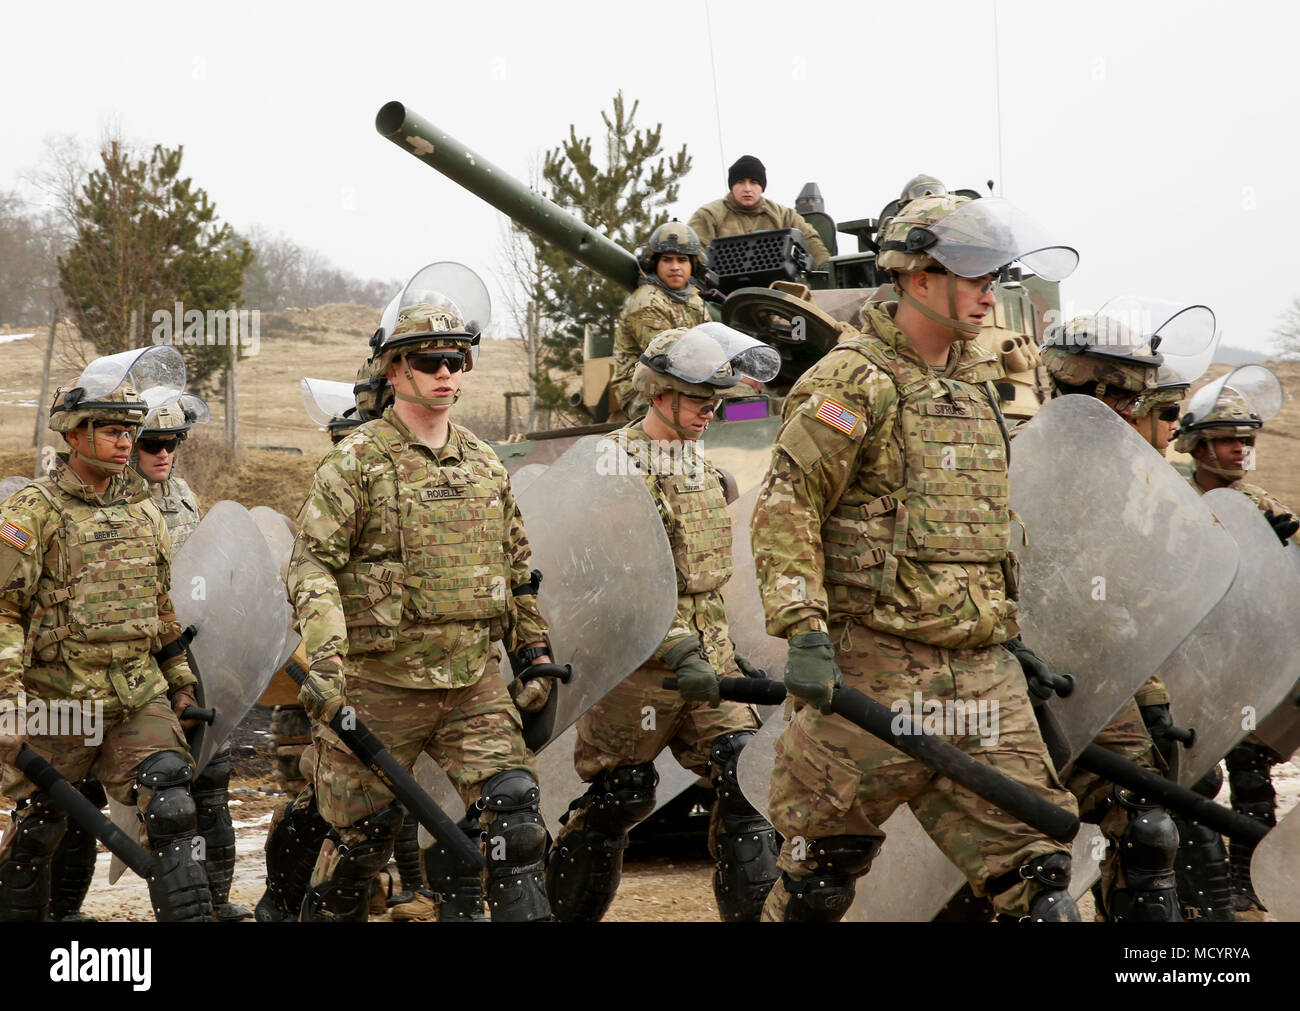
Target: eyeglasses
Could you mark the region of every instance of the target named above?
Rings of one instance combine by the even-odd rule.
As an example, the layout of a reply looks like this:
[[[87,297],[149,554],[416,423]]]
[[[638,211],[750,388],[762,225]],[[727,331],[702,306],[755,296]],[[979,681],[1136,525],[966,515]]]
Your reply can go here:
[[[1180,414],[1180,405],[1176,404],[1171,404],[1157,409],[1157,415],[1158,419],[1164,422],[1176,422]]]
[[[137,444],[140,451],[154,455],[159,454],[165,451],[174,455],[179,445],[179,439],[175,438],[162,439],[158,438],[141,438]]]
[[[135,440],[136,430],[132,428],[119,429],[107,428],[100,426],[95,426],[94,431],[96,436],[102,435],[114,443],[123,441],[124,439],[129,442]]]
[[[406,360],[414,370],[427,374],[436,374],[445,366],[449,372],[454,373],[460,372],[464,367],[465,353],[461,351],[446,351],[442,352],[427,352],[409,355]]]
[[[697,413],[703,415],[715,414],[723,402],[722,398],[718,398],[713,400],[701,401],[695,398],[683,396],[682,399],[689,407]]]
[[[1001,274],[991,274],[975,278],[970,278],[953,274],[957,279],[971,285],[978,287],[981,292],[991,292],[996,293],[1002,281]],[[923,272],[937,274],[952,274],[948,269],[938,266],[925,267]]]

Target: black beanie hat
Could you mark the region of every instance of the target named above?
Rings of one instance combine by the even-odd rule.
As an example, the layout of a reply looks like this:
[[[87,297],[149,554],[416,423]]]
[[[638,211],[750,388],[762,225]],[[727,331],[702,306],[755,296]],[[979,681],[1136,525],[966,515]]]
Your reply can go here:
[[[751,155],[741,156],[728,170],[728,188],[734,186],[738,181],[748,178],[757,181],[765,191],[767,187],[767,179],[765,167],[759,159]]]

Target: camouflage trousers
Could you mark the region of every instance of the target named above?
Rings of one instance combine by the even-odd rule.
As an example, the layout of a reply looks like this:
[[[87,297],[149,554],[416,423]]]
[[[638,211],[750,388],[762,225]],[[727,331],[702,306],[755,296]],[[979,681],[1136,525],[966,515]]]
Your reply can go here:
[[[74,783],[91,773],[100,780],[108,796],[125,805],[135,805],[142,813],[154,795],[147,787],[137,787],[136,776],[139,765],[151,755],[167,751],[176,751],[193,763],[184,735],[165,695],[159,694],[135,711],[106,715],[96,730],[104,735],[98,745],[88,746],[84,735],[58,736],[32,736],[27,739],[27,746],[47,760],[70,782]],[[4,766],[1,790],[13,802],[25,801],[37,791],[36,786],[14,767]],[[13,833],[7,833],[4,847],[0,849],[0,860],[6,855]]]
[[[880,826],[901,804],[907,804],[929,836],[966,877],[977,897],[986,894],[985,883],[1044,855],[1071,850],[840,717],[803,705],[778,741],[768,804],[771,821],[784,839],[779,861],[782,870],[797,881],[818,870],[814,861],[799,859],[812,840],[841,836],[886,837]],[[982,702],[988,717],[983,728],[959,725],[956,707],[943,707],[954,716],[941,735],[949,743],[1064,809],[1075,811],[1074,798],[1061,787],[1040,734],[1019,662],[1001,646],[967,650],[942,649],[854,625],[833,625],[830,632],[845,683],[887,706],[938,703],[961,703],[964,710],[977,711]],[[1033,896],[1029,882],[1022,881],[990,899],[998,912],[1018,916],[1026,913]],[[764,920],[782,920],[789,895],[778,880],[763,910]]]
[[[1094,739],[1096,745],[1149,770],[1163,773],[1167,767],[1154,745],[1140,713],[1138,697],[1130,700]],[[1103,904],[1108,906],[1111,892],[1124,886],[1119,857],[1120,842],[1134,813],[1119,803],[1112,803],[1109,809],[1096,823],[1106,840],[1106,855],[1100,863],[1101,885]],[[1074,770],[1066,775],[1066,788],[1077,798],[1081,817],[1086,820],[1104,808],[1112,795],[1113,783],[1083,770]],[[1149,682],[1142,687],[1145,692],[1151,686]]]
[[[651,763],[668,746],[677,762],[684,768],[704,777],[710,773],[710,754],[714,741],[725,733],[758,729],[761,724],[755,707],[725,700],[716,709],[705,703],[684,701],[677,691],[661,688],[662,679],[672,673],[666,667],[656,665],[640,668],[608,693],[578,721],[575,749],[575,769],[583,782],[591,782],[599,775],[621,766]],[[717,837],[721,828],[717,804],[711,816],[708,842],[710,853],[717,859]],[[582,810],[571,812],[559,839],[582,827],[584,820]]]
[[[480,797],[481,785],[496,774],[511,769],[524,769],[537,777],[536,761],[525,747],[522,736],[522,723],[493,658],[480,679],[472,685],[454,689],[405,689],[347,676],[345,691],[346,704],[354,709],[358,721],[366,725],[390,752],[398,764],[409,773],[421,751],[426,753],[444,770],[469,810]],[[314,722],[316,759],[314,787],[320,813],[348,846],[365,838],[364,832],[350,827],[393,801],[393,795],[373,773],[354,756],[330,730]],[[485,829],[493,817],[486,810],[482,819]]]

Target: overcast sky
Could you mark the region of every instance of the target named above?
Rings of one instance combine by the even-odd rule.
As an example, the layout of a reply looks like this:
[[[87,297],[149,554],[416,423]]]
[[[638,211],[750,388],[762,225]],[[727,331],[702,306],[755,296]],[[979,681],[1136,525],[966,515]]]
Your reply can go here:
[[[0,188],[12,188],[39,161],[46,136],[72,133],[93,144],[111,122],[137,144],[185,145],[184,167],[238,230],[257,224],[315,249],[360,277],[404,278],[432,259],[460,259],[486,275],[495,294],[501,259],[501,216],[376,134],[373,123],[381,104],[396,98],[498,165],[520,176],[575,123],[580,135],[602,136],[601,114],[618,88],[640,101],[639,124],[663,123],[666,147],[687,146],[695,161],[673,212],[685,220],[699,204],[724,195],[726,166],[741,154],[757,154],[768,166],[768,197],[790,205],[804,181],[816,180],[837,221],[875,215],[909,177],[924,170],[956,188],[997,180],[996,189],[1081,253],[1081,266],[1063,287],[1067,310],[1090,311],[1113,294],[1129,292],[1210,304],[1229,344],[1265,349],[1278,315],[1300,291],[1295,261],[1300,12],[1278,2],[996,2],[985,0],[871,3],[663,2],[655,3],[363,2],[260,3],[0,4],[5,53],[0,142]]]

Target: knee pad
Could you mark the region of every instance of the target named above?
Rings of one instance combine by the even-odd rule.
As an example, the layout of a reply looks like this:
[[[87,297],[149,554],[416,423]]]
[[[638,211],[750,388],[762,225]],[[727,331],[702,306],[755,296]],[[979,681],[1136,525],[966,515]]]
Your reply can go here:
[[[1217,763],[1192,785],[1191,789],[1198,794],[1208,799],[1213,799],[1222,787],[1224,776],[1221,768]]]
[[[1171,816],[1161,808],[1142,805],[1128,791],[1116,786],[1116,799],[1130,811],[1129,822],[1119,842],[1119,861],[1126,888],[1114,890],[1111,895],[1111,919],[1133,922],[1176,922],[1181,920],[1174,869],[1179,845],[1178,830]]]
[[[1031,901],[1025,919],[1031,922],[1079,922],[1081,918],[1075,901],[1068,891],[1072,862],[1069,853],[1055,852],[1042,857],[1036,858],[1019,869],[1019,877],[1033,881],[1039,886]]]
[[[572,806],[585,807],[584,825],[607,836],[616,838],[624,835],[653,812],[655,804],[655,792],[660,777],[652,763],[616,767],[597,778],[584,796]]]
[[[187,842],[197,834],[196,806],[190,792],[191,766],[187,758],[178,752],[156,752],[141,763],[137,773],[137,784],[154,792],[145,809],[144,818],[147,835],[152,848],[158,849],[183,839]]]
[[[786,922],[834,922],[840,920],[854,899],[856,879],[868,871],[881,846],[881,838],[872,836],[849,836],[845,835],[808,840],[805,861],[816,865],[811,874],[796,881],[783,871],[781,877],[782,885],[789,897],[785,912]]]
[[[433,845],[421,852],[424,875],[437,900],[439,921],[464,922],[478,922],[487,920],[484,904],[485,896],[481,875],[466,869],[443,845],[436,841]],[[477,845],[480,834],[478,812],[472,810],[455,826]]]
[[[366,921],[368,917],[368,902],[371,879],[387,865],[395,839],[404,818],[404,811],[395,801],[348,827],[364,834],[364,839],[345,845],[334,833],[339,855],[329,878],[310,890],[304,902],[303,917],[304,921]]]
[[[313,792],[307,791],[289,804],[280,818],[272,824],[265,846],[265,856],[267,869],[266,890],[255,909],[255,917],[260,922],[276,922],[296,919],[310,883],[310,878],[322,845],[330,830],[330,826],[319,813]]]
[[[485,832],[488,882],[488,906],[492,919],[507,922],[535,921],[550,918],[550,909],[542,882],[543,860],[546,851],[547,833],[539,809],[540,790],[532,774],[523,769],[513,769],[497,774],[485,783],[479,804],[482,810],[494,812],[495,817]]]
[[[1221,835],[1213,829],[1185,819],[1174,817],[1180,838],[1176,867],[1177,891],[1184,915],[1189,919],[1199,919],[1228,922],[1234,919],[1228,854]]]
[[[741,791],[736,776],[737,764],[741,753],[753,735],[753,731],[739,731],[725,734],[716,739],[710,752],[713,771],[714,805],[723,829],[716,839],[718,852],[713,881],[715,899],[724,922],[758,922],[767,895],[780,872],[777,861],[778,849],[775,830],[752,806]]]
[[[0,922],[39,922],[49,918],[51,881],[50,868],[52,858],[65,832],[67,823],[65,815],[41,793],[37,793],[26,805],[12,815],[11,840],[6,856],[0,862]]]

